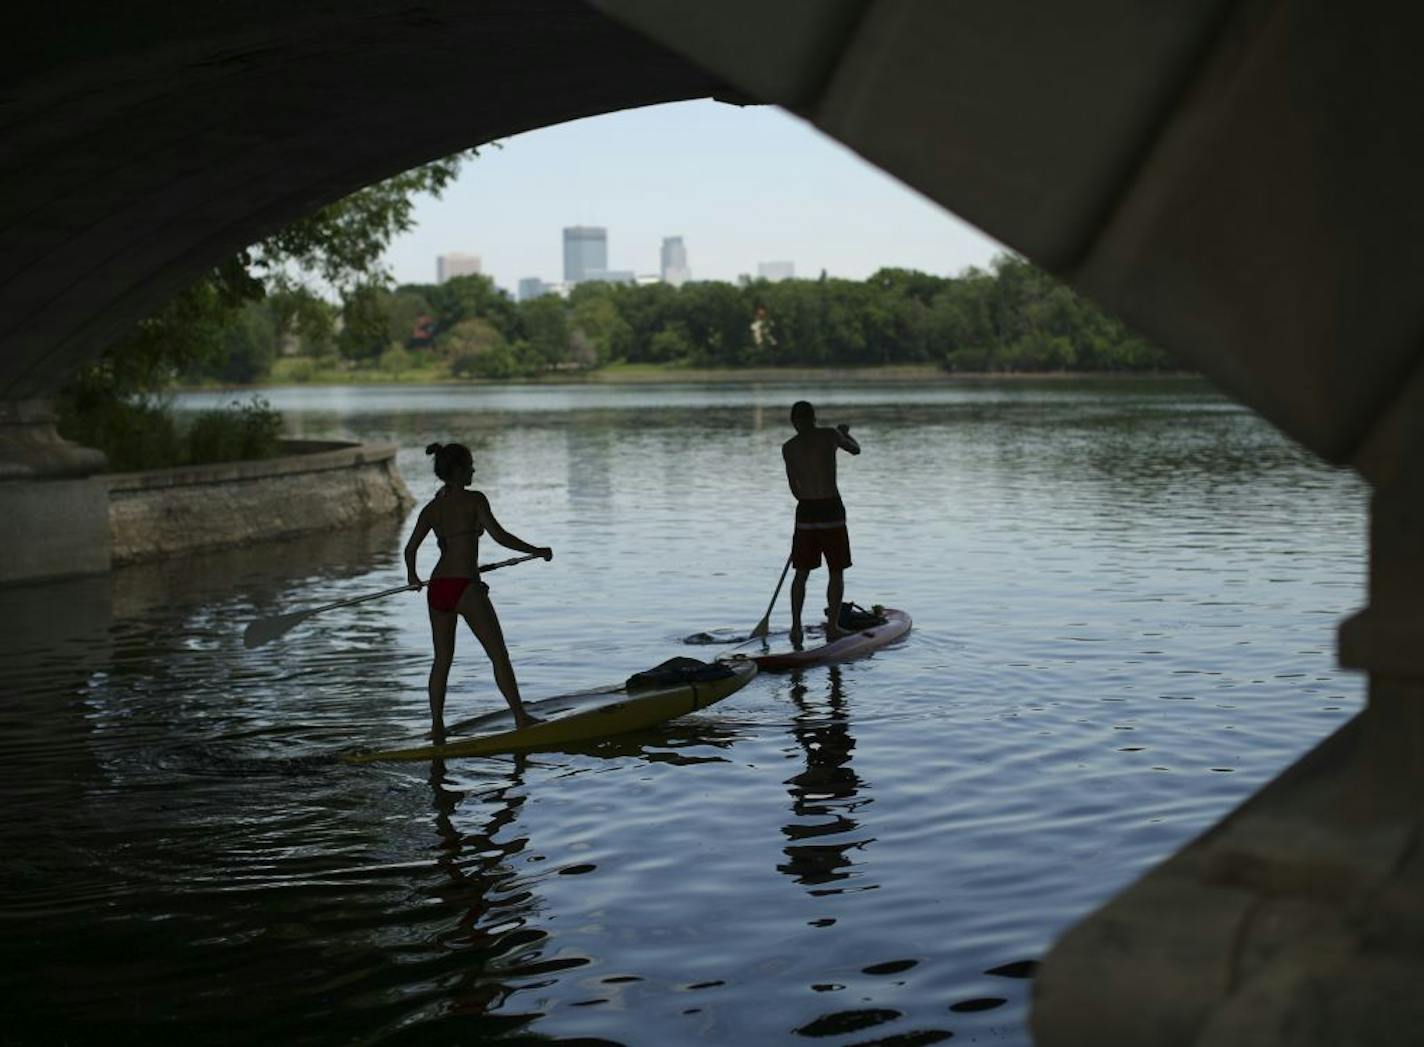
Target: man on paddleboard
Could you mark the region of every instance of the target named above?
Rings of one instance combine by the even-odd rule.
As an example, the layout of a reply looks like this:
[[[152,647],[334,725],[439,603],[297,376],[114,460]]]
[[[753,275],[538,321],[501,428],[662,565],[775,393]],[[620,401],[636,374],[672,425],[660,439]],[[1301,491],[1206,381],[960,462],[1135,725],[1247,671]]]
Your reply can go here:
[[[791,408],[791,422],[798,433],[783,445],[782,452],[791,493],[797,500],[791,558],[795,572],[791,589],[793,623],[790,634],[792,644],[799,646],[803,640],[802,615],[808,573],[820,566],[823,556],[828,570],[826,639],[835,640],[842,632],[836,625],[843,594],[843,571],[851,565],[845,510],[836,484],[836,453],[839,448],[858,456],[862,449],[849,434],[849,425],[842,424],[833,428],[816,426],[815,409],[808,401],[798,401]]]

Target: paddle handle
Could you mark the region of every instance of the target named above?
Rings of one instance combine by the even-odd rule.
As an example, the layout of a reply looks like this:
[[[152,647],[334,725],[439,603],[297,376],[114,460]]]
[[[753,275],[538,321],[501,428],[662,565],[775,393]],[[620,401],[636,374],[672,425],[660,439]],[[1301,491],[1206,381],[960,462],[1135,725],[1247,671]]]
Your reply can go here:
[[[533,553],[510,558],[505,560],[485,565],[479,566],[479,572],[483,573],[538,558],[542,558],[542,554],[538,553]]]

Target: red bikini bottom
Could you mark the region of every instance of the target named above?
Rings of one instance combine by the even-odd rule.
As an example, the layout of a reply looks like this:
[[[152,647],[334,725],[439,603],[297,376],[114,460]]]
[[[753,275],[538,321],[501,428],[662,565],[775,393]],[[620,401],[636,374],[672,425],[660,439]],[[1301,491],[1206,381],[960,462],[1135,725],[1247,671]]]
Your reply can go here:
[[[465,590],[476,579],[461,577],[442,577],[429,579],[426,586],[428,607],[432,610],[452,613],[457,611],[457,606]],[[477,582],[486,592],[488,587],[482,582]]]

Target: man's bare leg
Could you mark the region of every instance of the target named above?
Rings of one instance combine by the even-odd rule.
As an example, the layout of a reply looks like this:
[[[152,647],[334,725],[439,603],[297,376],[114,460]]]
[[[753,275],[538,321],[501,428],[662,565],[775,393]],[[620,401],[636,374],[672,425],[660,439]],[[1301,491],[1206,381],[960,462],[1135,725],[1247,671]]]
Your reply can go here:
[[[828,569],[827,606],[827,616],[826,635],[828,642],[844,634],[838,624],[839,610],[843,597],[844,590],[843,571],[836,569]]]
[[[794,572],[791,590],[792,624],[790,635],[792,645],[799,648],[803,641],[802,616],[809,570],[798,568]]]

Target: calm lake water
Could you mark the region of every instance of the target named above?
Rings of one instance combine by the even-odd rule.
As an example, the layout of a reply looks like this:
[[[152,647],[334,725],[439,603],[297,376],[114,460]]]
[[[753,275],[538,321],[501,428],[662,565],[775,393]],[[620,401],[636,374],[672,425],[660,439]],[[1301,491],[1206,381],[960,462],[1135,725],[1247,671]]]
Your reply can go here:
[[[1251,415],[1192,381],[991,384],[287,389],[267,393],[294,435],[397,441],[409,486],[423,500],[436,488],[421,448],[434,439],[470,442],[482,486],[505,526],[557,555],[488,575],[526,698],[608,684],[674,655],[714,656],[681,640],[703,629],[749,629],[762,614],[786,555],[792,508],[778,452],[793,399],[812,398],[824,423],[850,422],[866,453],[840,464],[855,559],[846,598],[908,609],[916,625],[904,644],[854,664],[759,678],[724,703],[663,728],[574,751],[426,765],[344,766],[336,753],[408,740],[425,728],[429,638],[422,597],[404,595],[325,615],[256,651],[243,650],[240,631],[251,618],[400,585],[406,520],[68,583],[0,591],[0,776],[6,801],[0,812],[0,984],[5,1042],[384,1043],[856,1044],[1023,1043],[1033,963],[1065,927],[1222,816],[1361,707],[1363,678],[1334,668],[1334,627],[1363,601],[1365,489],[1352,475],[1322,466]],[[500,705],[478,644],[462,635],[452,678],[450,721]],[[788,626],[784,592],[773,628]]]

